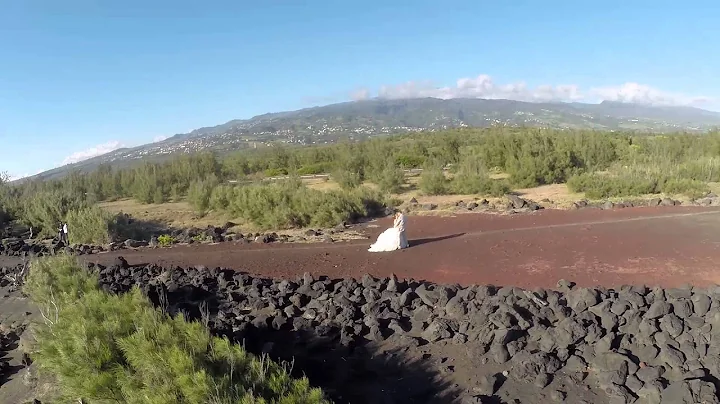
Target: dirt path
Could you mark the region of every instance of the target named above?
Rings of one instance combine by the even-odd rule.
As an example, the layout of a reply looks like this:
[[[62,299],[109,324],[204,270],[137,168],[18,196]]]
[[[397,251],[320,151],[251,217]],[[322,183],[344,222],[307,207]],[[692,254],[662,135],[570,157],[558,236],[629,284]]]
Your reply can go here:
[[[362,276],[365,272],[384,277],[394,272],[398,276],[446,283],[514,285],[523,287],[554,286],[559,279],[568,279],[583,285],[611,285],[644,283],[650,285],[677,286],[684,283],[703,284],[720,283],[720,270],[716,264],[720,256],[720,208],[671,207],[667,208],[637,208],[608,211],[591,209],[575,211],[544,211],[529,215],[502,216],[475,214],[464,214],[453,217],[410,217],[408,227],[411,248],[399,252],[370,254],[366,251],[371,240],[329,244],[300,245],[282,244],[265,245],[224,243],[215,245],[182,246],[159,250],[124,251],[86,257],[90,261],[106,263],[120,254],[131,264],[155,263],[180,266],[197,265],[230,267],[257,275],[277,277],[296,277],[304,272],[335,277]],[[373,238],[390,224],[389,218],[368,225],[366,231]]]

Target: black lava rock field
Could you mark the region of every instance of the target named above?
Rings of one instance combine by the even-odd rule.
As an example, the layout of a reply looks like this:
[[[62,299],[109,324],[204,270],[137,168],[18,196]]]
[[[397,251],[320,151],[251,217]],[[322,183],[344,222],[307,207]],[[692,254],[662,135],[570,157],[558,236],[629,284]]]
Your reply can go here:
[[[97,271],[102,287],[110,293],[123,293],[138,285],[158,307],[204,322],[214,333],[244,344],[249,351],[292,364],[293,374],[306,374],[314,385],[320,386],[338,403],[535,403],[546,402],[593,403],[720,403],[717,393],[720,374],[720,287],[700,289],[691,287],[672,289],[622,286],[615,289],[575,287],[571,282],[560,281],[555,290],[525,290],[513,287],[440,285],[394,278],[316,279],[307,273],[295,280],[258,279],[232,270],[205,268],[164,268],[156,265],[130,267],[121,257],[113,266],[90,266],[90,270]]]

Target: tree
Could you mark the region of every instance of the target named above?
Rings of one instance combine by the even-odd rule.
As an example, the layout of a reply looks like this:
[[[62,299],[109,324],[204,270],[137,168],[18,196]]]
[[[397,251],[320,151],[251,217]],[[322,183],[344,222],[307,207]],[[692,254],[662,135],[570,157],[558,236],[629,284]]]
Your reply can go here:
[[[5,185],[9,182],[9,175],[5,172],[0,172],[0,226],[4,225],[4,224],[10,220],[9,206],[7,206],[7,202],[8,192]]]
[[[421,190],[428,195],[445,195],[448,191],[448,181],[444,173],[442,164],[438,161],[434,161],[424,169],[421,175],[419,185]]]
[[[393,159],[389,159],[384,168],[380,173],[377,180],[377,184],[383,192],[390,193],[397,193],[401,190],[402,186],[405,182],[405,173],[396,163]]]
[[[214,175],[202,180],[192,182],[188,190],[188,200],[198,213],[205,214],[210,206],[210,199],[214,188],[220,184],[218,180]]]

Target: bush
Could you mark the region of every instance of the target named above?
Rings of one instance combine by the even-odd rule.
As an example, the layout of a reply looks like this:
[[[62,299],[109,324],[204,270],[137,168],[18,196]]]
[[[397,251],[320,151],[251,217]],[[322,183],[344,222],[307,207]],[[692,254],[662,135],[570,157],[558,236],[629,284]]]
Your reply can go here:
[[[287,180],[266,184],[256,184],[220,190],[216,193],[224,195],[213,199],[227,201],[226,211],[232,216],[244,219],[263,229],[280,229],[313,226],[320,227],[333,226],[345,221],[355,221],[361,217],[375,214],[384,201],[382,197],[364,187],[360,187],[352,191],[333,191],[325,192],[307,188],[298,180]]]
[[[68,191],[56,190],[39,192],[24,200],[23,218],[27,224],[39,230],[38,235],[43,236],[56,236],[59,224],[66,219],[68,212],[73,211],[80,211],[89,207],[84,198],[79,195],[74,195]]]
[[[332,175],[332,179],[344,190],[350,190],[354,189],[358,187],[362,184],[363,180],[363,176],[358,172],[354,172],[343,169],[337,169]]]
[[[661,184],[660,191],[663,193],[671,195],[681,194],[693,199],[701,197],[705,195],[709,192],[708,184],[704,182],[691,179],[681,178],[671,178],[666,180]]]
[[[211,190],[211,195],[209,201],[209,205],[211,209],[220,211],[224,211],[228,209],[231,201],[234,196],[234,191],[235,187],[230,185],[220,185]]]
[[[396,165],[394,161],[389,161],[383,170],[378,175],[377,184],[383,192],[390,193],[396,193],[400,192],[405,181],[405,174],[403,170]]]
[[[396,161],[397,165],[405,169],[409,169],[418,168],[422,166],[425,162],[425,158],[422,156],[400,155],[396,157]]]
[[[162,235],[158,237],[158,244],[163,247],[166,247],[171,245],[175,243],[176,240],[171,236],[169,235]]]
[[[695,170],[699,165],[692,164],[680,166],[665,164],[645,164],[626,167],[616,167],[609,173],[588,173],[575,176],[568,181],[568,187],[575,192],[585,192],[587,197],[593,199],[599,199],[613,197],[637,196],[647,194],[655,194],[662,193],[672,195],[682,194],[691,198],[695,198],[705,195],[709,190],[707,182],[691,178],[684,177],[682,173],[687,173],[686,169]]]
[[[456,194],[461,194],[465,195],[472,194],[476,194],[499,197],[510,192],[510,187],[506,180],[494,180],[490,178],[480,158],[473,155],[463,157],[451,184],[452,192]]]
[[[444,195],[448,193],[448,185],[449,183],[440,165],[435,165],[428,168],[424,169],[420,177],[419,186],[422,192],[428,195]]]
[[[213,190],[219,183],[216,177],[212,176],[203,180],[197,181],[193,181],[190,185],[188,191],[188,201],[195,209],[199,214],[205,214],[210,206],[210,200]]]
[[[66,221],[68,225],[68,236],[70,243],[79,244],[105,244],[112,241],[115,233],[113,220],[113,216],[96,206],[85,208],[69,211],[66,216]]]
[[[475,194],[487,196],[499,197],[508,194],[511,190],[511,188],[506,180],[494,180],[487,176],[471,176],[462,174],[455,177],[451,183],[451,189],[454,194],[465,195]]]
[[[310,387],[307,378],[293,380],[284,368],[266,358],[259,359],[245,352],[242,347],[230,343],[227,339],[211,336],[208,330],[197,322],[188,322],[181,315],[173,318],[153,307],[137,288],[123,295],[115,295],[102,291],[95,275],[83,270],[71,257],[54,257],[33,262],[24,291],[40,306],[47,321],[36,327],[37,346],[33,356],[39,366],[57,377],[65,400],[83,399],[87,402],[168,403],[326,403],[322,391]]]
[[[296,173],[298,175],[312,175],[323,174],[328,172],[328,164],[322,163],[316,163],[304,166],[303,166],[298,169]]]
[[[720,181],[720,158],[713,157],[711,158],[705,158],[689,161],[683,164],[678,167],[678,177],[688,179],[706,182],[716,182]]]
[[[288,175],[288,171],[285,169],[274,168],[270,168],[264,171],[264,173],[266,177],[279,177]]]
[[[576,175],[568,180],[568,187],[574,192],[584,192],[589,199],[600,199],[612,197],[623,197],[657,193],[658,192],[658,184],[657,180],[639,176],[631,175],[606,175],[594,173]]]

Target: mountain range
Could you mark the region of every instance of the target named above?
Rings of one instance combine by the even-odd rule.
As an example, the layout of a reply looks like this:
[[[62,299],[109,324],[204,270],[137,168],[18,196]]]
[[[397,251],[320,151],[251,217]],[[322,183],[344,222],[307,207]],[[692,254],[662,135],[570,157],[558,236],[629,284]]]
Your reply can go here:
[[[348,102],[285,112],[263,114],[249,119],[233,120],[217,126],[200,128],[184,134],[177,134],[162,141],[131,148],[122,148],[103,155],[41,173],[31,178],[44,179],[59,178],[73,170],[90,171],[102,163],[118,167],[126,167],[141,160],[163,160],[182,153],[192,153],[205,150],[212,150],[222,153],[261,146],[277,141],[301,145],[331,143],[344,138],[356,139],[414,131],[434,131],[462,127],[515,126],[532,126],[565,129],[588,129],[620,131],[667,132],[704,132],[720,126],[720,113],[692,107],[656,106],[606,101],[598,104],[549,102],[542,103],[495,99],[449,99],[424,98],[395,100],[378,99]]]

